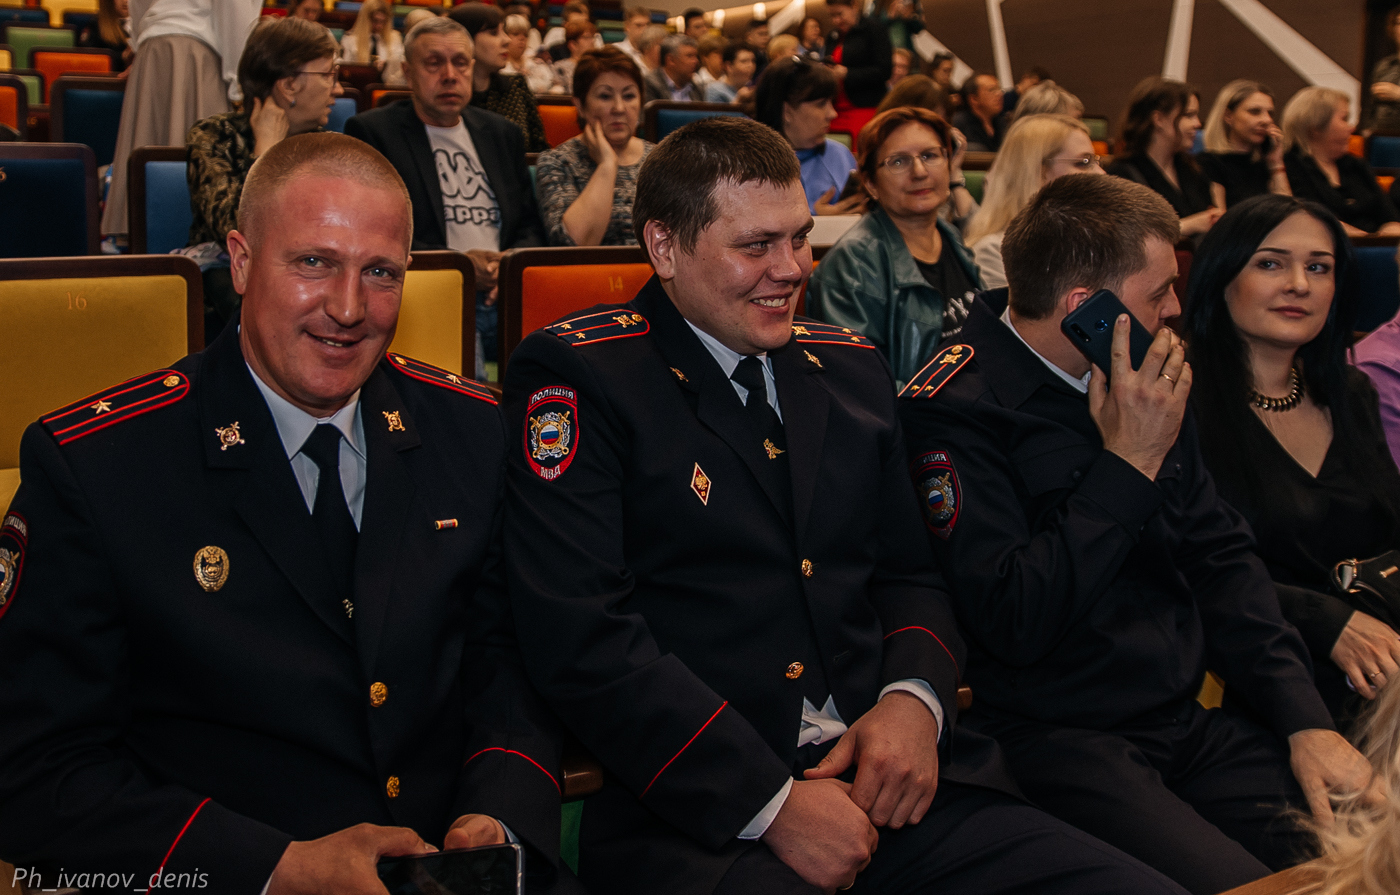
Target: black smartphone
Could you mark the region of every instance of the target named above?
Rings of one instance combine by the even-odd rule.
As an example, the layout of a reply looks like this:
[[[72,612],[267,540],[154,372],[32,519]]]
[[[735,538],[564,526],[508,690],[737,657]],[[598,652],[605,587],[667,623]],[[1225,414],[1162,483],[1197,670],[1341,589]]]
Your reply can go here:
[[[1085,357],[1102,369],[1106,375],[1111,375],[1112,361],[1112,343],[1115,321],[1120,314],[1127,314],[1130,322],[1129,356],[1133,370],[1139,369],[1154,338],[1110,290],[1099,290],[1062,320],[1061,327],[1063,333]]]
[[[523,849],[514,843],[468,849],[457,849],[422,855],[383,858],[377,865],[379,877],[391,895],[521,895],[523,891]]]

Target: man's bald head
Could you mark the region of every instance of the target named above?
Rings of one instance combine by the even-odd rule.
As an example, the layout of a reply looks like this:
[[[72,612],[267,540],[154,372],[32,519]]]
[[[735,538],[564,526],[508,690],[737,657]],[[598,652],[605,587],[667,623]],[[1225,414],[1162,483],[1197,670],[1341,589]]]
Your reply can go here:
[[[337,133],[322,132],[299,135],[284,139],[257,159],[247,176],[240,199],[237,215],[237,230],[256,246],[264,227],[295,227],[295,220],[269,220],[268,215],[282,189],[293,177],[320,176],[349,180],[366,186],[395,192],[402,196],[406,228],[403,234],[405,248],[412,245],[412,209],[409,194],[398,172],[377,150],[360,140]]]

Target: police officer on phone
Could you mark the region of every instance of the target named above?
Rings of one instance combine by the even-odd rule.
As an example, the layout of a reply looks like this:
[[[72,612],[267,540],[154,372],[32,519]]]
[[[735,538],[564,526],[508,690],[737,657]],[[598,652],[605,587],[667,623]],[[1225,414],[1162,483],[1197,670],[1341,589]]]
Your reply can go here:
[[[1252,551],[1252,536],[1242,519],[1218,498],[1203,464],[1186,400],[1193,381],[1181,342],[1164,323],[1180,312],[1175,293],[1178,216],[1154,191],[1118,178],[1074,175],[1049,184],[1009,226],[1003,250],[1009,287],[980,296],[959,338],[963,343],[943,348],[903,390],[901,405],[914,483],[970,649],[966,678],[977,697],[966,723],[1000,740],[1018,784],[1037,805],[1154,866],[1195,893],[1220,892],[1303,860],[1304,834],[1284,814],[1307,807],[1320,821],[1329,818],[1328,791],[1365,789],[1370,767],[1337,733],[1312,683],[1306,650],[1297,633],[1283,621],[1270,578]],[[1111,378],[1089,361],[1061,330],[1061,321],[1102,289],[1111,290],[1154,338],[1135,370],[1129,361],[1129,316],[1109,312],[1104,328],[1112,331]],[[1233,710],[1207,710],[1194,700],[1208,668],[1223,678]]]

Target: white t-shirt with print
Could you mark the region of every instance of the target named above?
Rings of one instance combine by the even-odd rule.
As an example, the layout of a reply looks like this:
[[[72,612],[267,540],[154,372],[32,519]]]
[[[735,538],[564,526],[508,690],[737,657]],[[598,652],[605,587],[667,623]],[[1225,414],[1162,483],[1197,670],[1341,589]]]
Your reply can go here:
[[[472,138],[463,121],[452,127],[442,128],[425,125],[433,155],[443,202],[448,248],[463,252],[474,249],[500,250],[501,213],[494,189],[487,179]]]

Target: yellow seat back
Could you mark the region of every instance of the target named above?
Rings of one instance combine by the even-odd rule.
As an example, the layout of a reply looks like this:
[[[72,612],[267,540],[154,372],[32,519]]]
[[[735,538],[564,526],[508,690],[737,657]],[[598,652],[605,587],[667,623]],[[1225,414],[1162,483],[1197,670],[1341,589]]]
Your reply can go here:
[[[471,261],[464,254],[449,251],[413,252],[413,262],[406,275],[397,330],[390,350],[468,377],[473,377],[475,366],[475,290]]]
[[[7,507],[18,485],[19,445],[24,428],[44,414],[124,380],[172,364],[202,344],[202,292],[197,265],[179,256],[129,256],[0,261],[0,331],[4,332],[5,349],[0,352],[0,411],[0,507]]]

